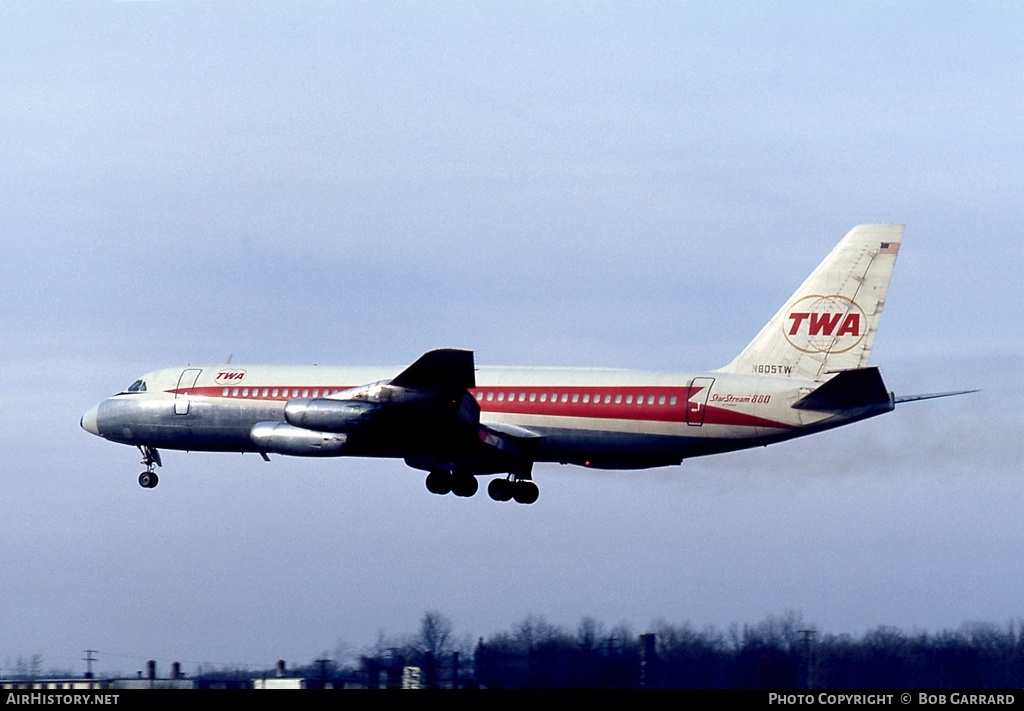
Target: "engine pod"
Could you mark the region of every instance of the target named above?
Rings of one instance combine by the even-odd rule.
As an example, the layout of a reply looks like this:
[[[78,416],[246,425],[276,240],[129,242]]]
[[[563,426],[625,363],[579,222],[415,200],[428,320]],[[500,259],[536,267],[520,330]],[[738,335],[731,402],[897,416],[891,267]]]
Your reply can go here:
[[[372,404],[363,402],[322,398],[300,398],[291,400],[285,404],[284,415],[288,424],[305,429],[337,433],[352,431],[368,422],[372,412],[377,408]]]

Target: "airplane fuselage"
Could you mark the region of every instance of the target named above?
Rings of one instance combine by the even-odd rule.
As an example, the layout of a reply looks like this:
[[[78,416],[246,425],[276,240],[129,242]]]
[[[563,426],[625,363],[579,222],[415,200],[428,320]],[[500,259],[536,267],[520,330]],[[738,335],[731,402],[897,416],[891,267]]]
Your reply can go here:
[[[598,468],[637,469],[678,464],[686,458],[765,445],[836,427],[891,411],[897,402],[932,396],[895,398],[868,362],[903,233],[903,225],[855,226],[839,243],[730,364],[705,374],[621,370],[476,366],[473,351],[452,349],[430,350],[406,368],[271,367],[231,365],[171,368],[147,373],[126,390],[90,409],[81,420],[85,430],[110,440],[140,447],[147,470],[138,477],[142,487],[156,486],[159,449],[248,452],[309,457],[357,456],[402,458],[409,466],[430,472],[425,481],[431,493],[473,496],[479,475],[500,474],[488,484],[488,495],[499,501],[535,502],[539,493],[531,472],[535,462],[558,462]]]
[[[633,469],[677,464],[685,458],[760,446],[844,424],[892,410],[891,400],[851,411],[827,412],[796,409],[791,405],[821,384],[784,378],[714,372],[699,374],[600,369],[481,367],[476,370],[476,387],[468,390],[479,406],[481,420],[501,431],[525,434],[519,441],[531,461],[568,463],[601,468]],[[83,417],[83,426],[91,432],[120,443],[179,450],[249,452],[265,451],[252,440],[252,428],[259,423],[285,422],[285,403],[296,398],[328,398],[366,383],[387,382],[402,368],[275,367],[271,366],[206,366],[158,370],[141,377],[145,391],[123,392],[101,403]],[[436,434],[419,428],[390,428],[384,437],[373,428],[361,433],[356,427],[336,450],[309,450],[307,456],[434,457],[437,453]]]

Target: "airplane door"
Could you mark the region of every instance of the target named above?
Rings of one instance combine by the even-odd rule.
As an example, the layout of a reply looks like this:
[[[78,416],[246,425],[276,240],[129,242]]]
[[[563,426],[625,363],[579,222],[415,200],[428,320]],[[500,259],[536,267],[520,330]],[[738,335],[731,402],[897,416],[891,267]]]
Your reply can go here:
[[[180,415],[187,415],[189,411],[191,395],[202,369],[185,369],[180,376],[177,387],[175,391],[174,410],[175,414]]]
[[[708,377],[699,377],[692,380],[688,393],[686,419],[689,426],[700,426],[704,423],[707,402],[709,398],[710,392],[715,379]]]

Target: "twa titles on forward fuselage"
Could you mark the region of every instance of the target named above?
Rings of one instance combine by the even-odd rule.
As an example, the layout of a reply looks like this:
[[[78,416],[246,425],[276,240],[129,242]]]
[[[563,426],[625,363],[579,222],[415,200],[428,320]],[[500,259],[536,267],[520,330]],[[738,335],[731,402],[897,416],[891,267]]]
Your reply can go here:
[[[637,469],[678,464],[686,458],[764,445],[840,426],[890,411],[897,402],[934,396],[896,398],[887,390],[877,369],[867,365],[903,231],[902,225],[865,225],[852,229],[736,359],[724,368],[705,373],[664,373],[623,370],[514,367],[476,367],[472,351],[451,349],[431,350],[406,368],[222,366],[172,368],[151,372],[84,414],[81,425],[92,434],[140,448],[146,469],[138,478],[143,488],[156,486],[160,449],[237,452],[316,457],[350,456],[402,458],[411,467],[427,471],[426,486],[432,493],[471,496],[478,490],[478,476],[493,475],[487,491],[494,500],[533,503],[540,493],[531,476],[534,462],[555,462],[607,469]]]

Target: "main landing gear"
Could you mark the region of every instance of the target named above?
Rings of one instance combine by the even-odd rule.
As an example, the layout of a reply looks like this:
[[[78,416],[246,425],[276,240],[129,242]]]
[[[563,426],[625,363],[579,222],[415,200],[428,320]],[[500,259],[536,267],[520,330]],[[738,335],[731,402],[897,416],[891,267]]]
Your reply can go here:
[[[426,488],[432,493],[440,495],[451,493],[461,497],[471,497],[478,491],[478,483],[474,475],[468,474],[461,474],[445,469],[430,471],[426,479]]]
[[[159,482],[159,478],[155,471],[155,466],[162,466],[158,449],[140,444],[139,449],[143,456],[142,463],[147,469],[139,475],[138,480],[141,487],[150,489],[156,487]]]
[[[535,483],[527,479],[495,478],[488,484],[488,495],[495,501],[506,501],[513,500],[521,504],[533,504],[539,499],[539,489]]]
[[[478,490],[478,483],[476,477],[470,474],[460,473],[445,469],[430,471],[425,480],[426,488],[432,493],[440,495],[451,493],[461,497],[472,497]],[[529,504],[536,502],[539,496],[539,487],[528,479],[510,478],[494,478],[487,487],[488,494],[494,501],[507,501],[514,500],[518,503]]]

